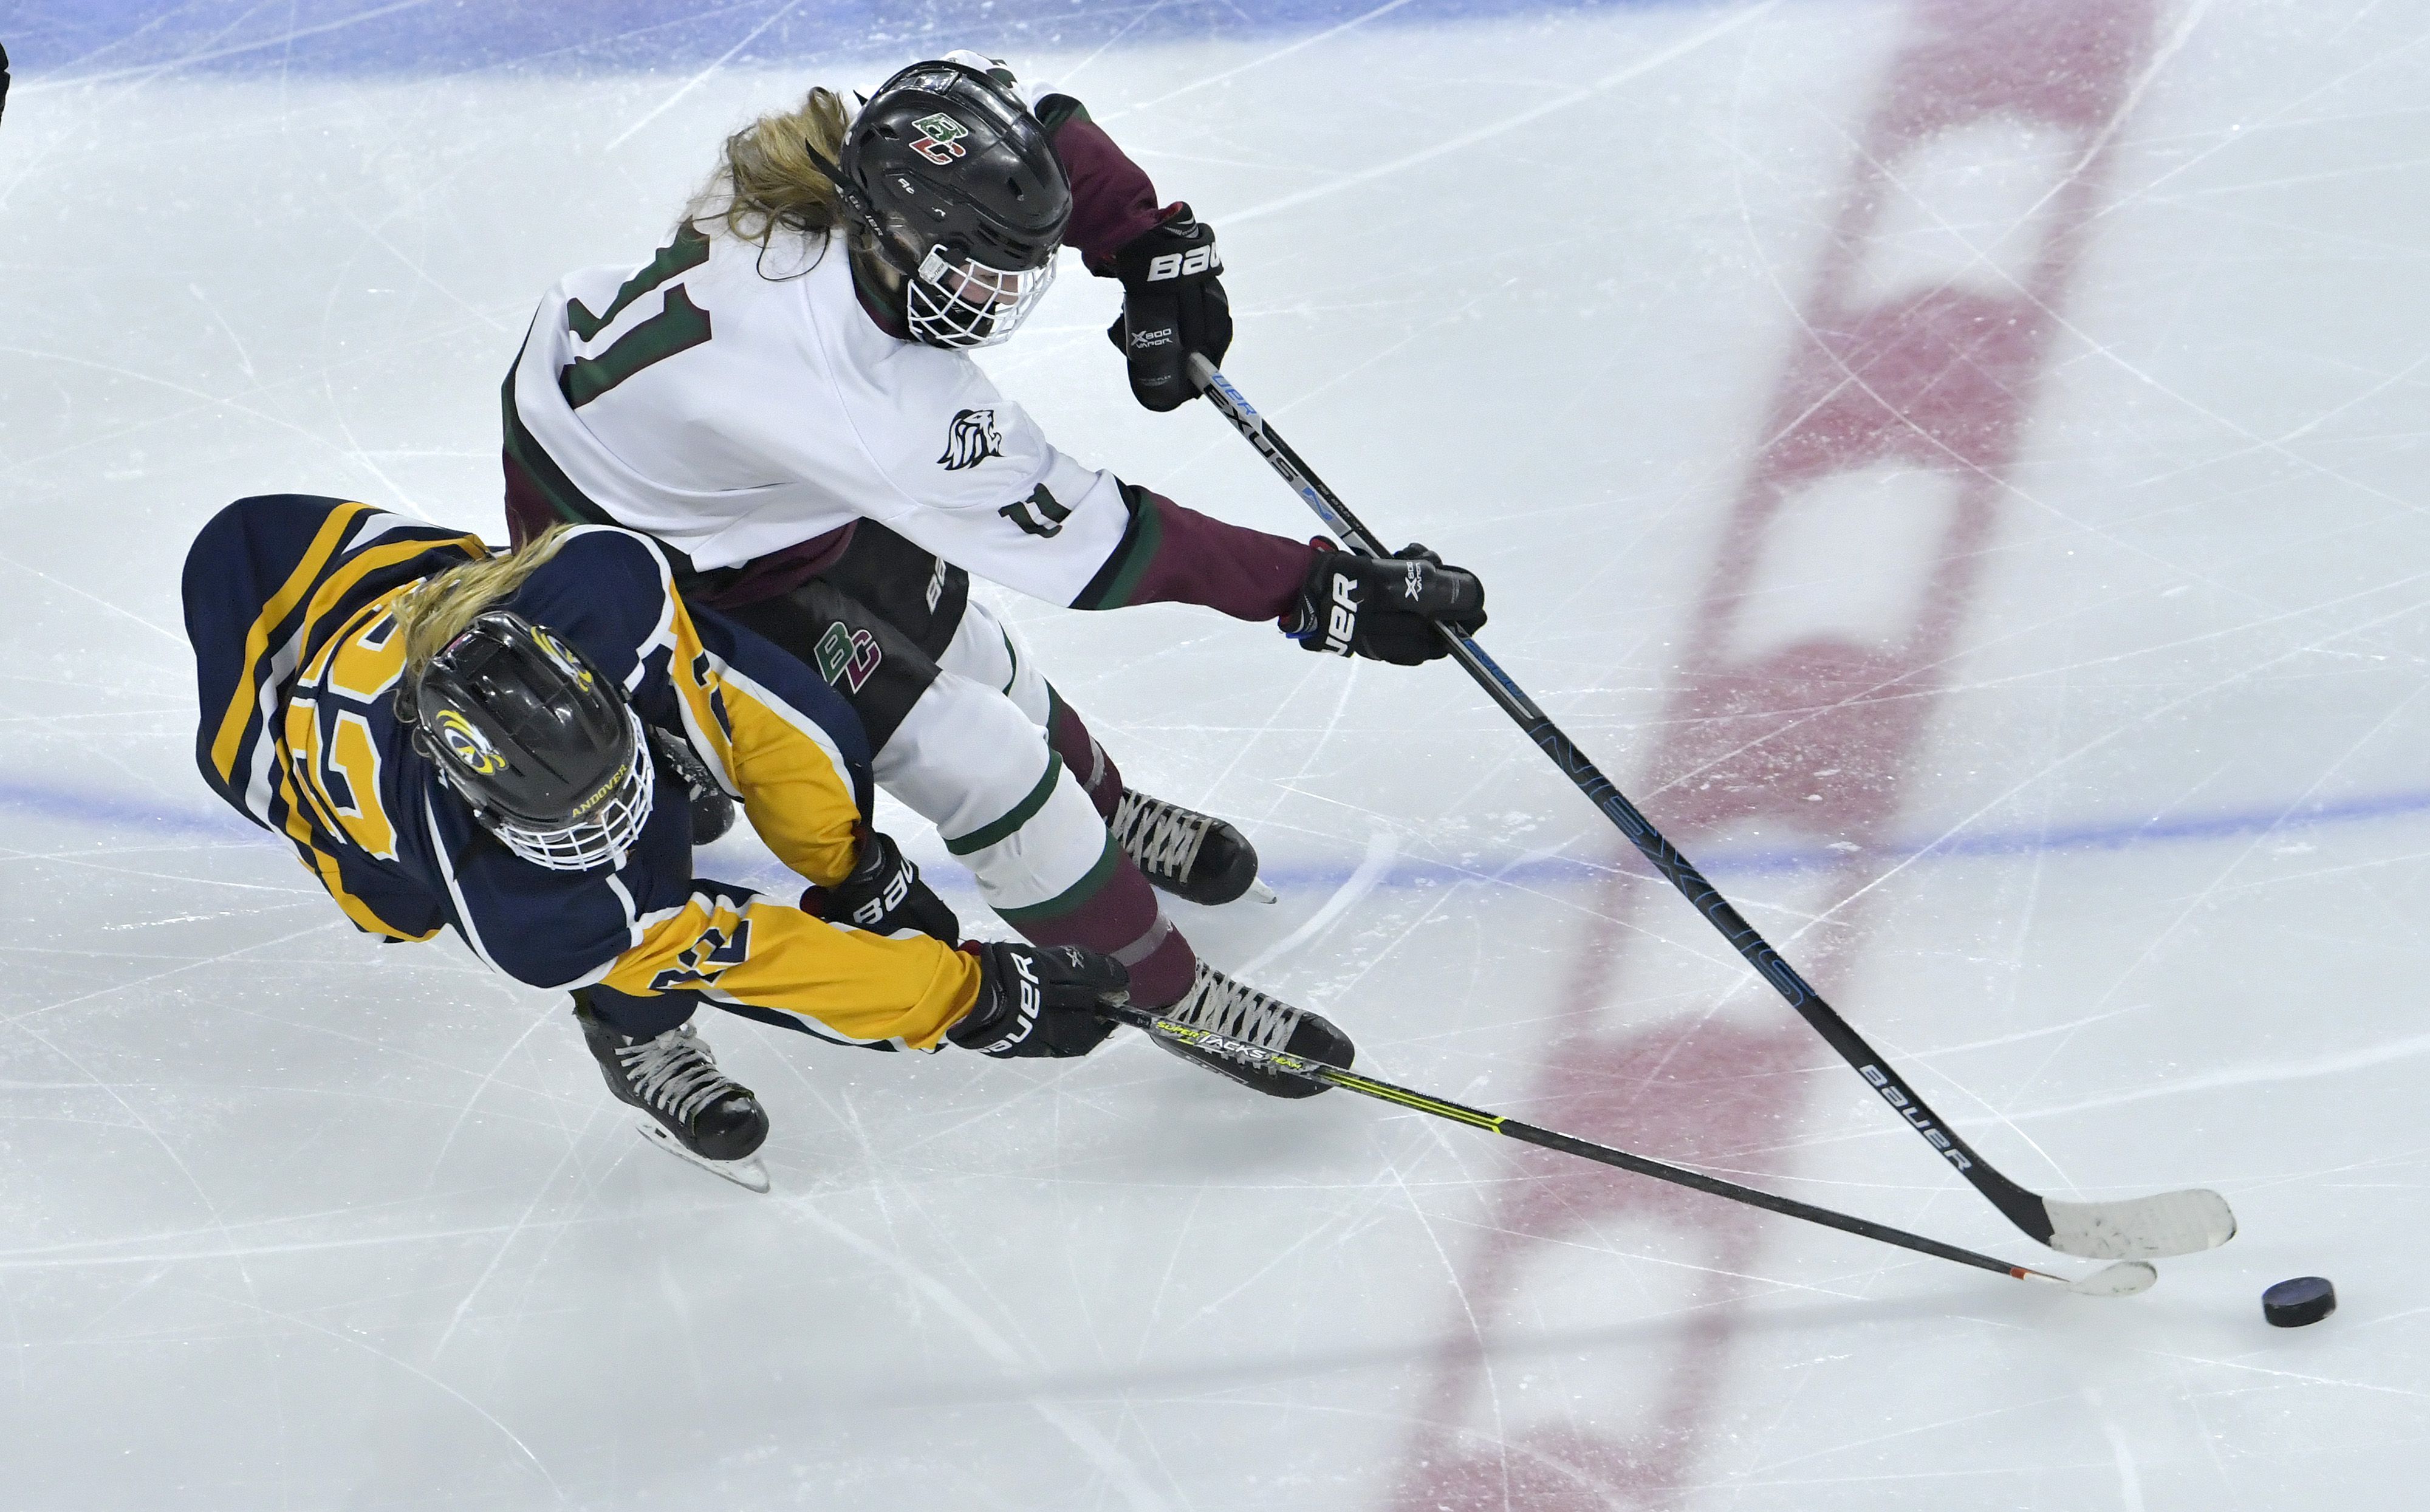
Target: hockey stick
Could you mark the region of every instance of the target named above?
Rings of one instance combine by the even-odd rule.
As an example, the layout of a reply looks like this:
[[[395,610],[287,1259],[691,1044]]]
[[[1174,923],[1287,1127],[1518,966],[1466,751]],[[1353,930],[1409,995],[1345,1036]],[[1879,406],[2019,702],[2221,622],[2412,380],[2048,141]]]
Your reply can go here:
[[[2112,1202],[2051,1200],[2017,1185],[1977,1155],[1777,953],[1475,642],[1449,626],[1437,625],[1454,658],[1626,838],[1887,1103],[2021,1231],[2061,1253],[2103,1260],[2162,1257],[2214,1248],[2235,1236],[2236,1222],[2226,1201],[2214,1191],[2191,1189]],[[1378,541],[1211,363],[1193,354],[1189,369],[1211,403],[1263,456],[1349,550],[1369,557],[1386,557]]]
[[[1246,1066],[1295,1076],[1572,1155],[1915,1252],[2019,1279],[2052,1282],[2080,1295],[2122,1298],[2148,1289],[2157,1279],[2154,1267],[2140,1260],[2120,1260],[2084,1278],[2072,1278],[2024,1267],[1924,1237],[1425,1094],[1346,1070],[1211,1032],[1127,1005],[1104,1010],[1107,1015],[1178,1045],[1223,1056]]]

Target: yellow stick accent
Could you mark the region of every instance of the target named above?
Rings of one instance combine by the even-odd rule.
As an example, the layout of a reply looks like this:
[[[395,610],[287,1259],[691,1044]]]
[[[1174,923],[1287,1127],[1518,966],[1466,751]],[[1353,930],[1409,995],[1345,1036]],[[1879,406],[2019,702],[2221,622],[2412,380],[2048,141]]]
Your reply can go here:
[[[1487,1115],[1375,1081],[1348,1071],[1282,1052],[1261,1050],[1172,1020],[1157,1019],[1156,1028],[1169,1038],[1246,1064],[1270,1066],[1284,1072],[1317,1072],[1325,1083],[1492,1132],[1502,1132],[1505,1117]]]
[[[1506,1120],[1498,1116],[1484,1115],[1420,1094],[1411,1093],[1344,1072],[1338,1072],[1326,1079],[1340,1087],[1360,1091],[1376,1098],[1493,1132],[1499,1132]]]

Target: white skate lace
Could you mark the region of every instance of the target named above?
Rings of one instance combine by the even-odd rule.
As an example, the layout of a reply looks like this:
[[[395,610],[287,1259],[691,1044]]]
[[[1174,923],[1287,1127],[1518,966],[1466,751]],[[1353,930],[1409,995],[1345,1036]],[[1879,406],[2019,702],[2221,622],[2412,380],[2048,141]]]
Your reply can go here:
[[[1141,870],[1176,880],[1187,877],[1215,821],[1208,817],[1163,801],[1124,790],[1109,828],[1116,841]]]
[[[1283,1050],[1301,1022],[1301,1012],[1207,967],[1203,961],[1198,964],[1192,988],[1174,1006],[1161,1011],[1161,1016],[1209,1032],[1268,1049]]]
[[[676,1120],[688,1123],[697,1112],[739,1088],[717,1070],[709,1048],[697,1038],[693,1026],[688,1023],[615,1052],[635,1092]]]

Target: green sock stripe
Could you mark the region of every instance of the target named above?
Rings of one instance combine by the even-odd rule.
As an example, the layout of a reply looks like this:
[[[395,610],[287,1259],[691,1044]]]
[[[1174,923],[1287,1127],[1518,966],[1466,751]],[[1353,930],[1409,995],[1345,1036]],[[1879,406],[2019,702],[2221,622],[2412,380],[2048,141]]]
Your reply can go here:
[[[966,856],[997,843],[1014,834],[1042,808],[1055,788],[1063,766],[1060,755],[1050,751],[1050,758],[1044,773],[1036,786],[1010,810],[996,820],[962,837],[946,840],[946,849],[956,856]]]
[[[1003,920],[1017,926],[1045,922],[1074,912],[1092,899],[1109,881],[1123,858],[1123,853],[1109,833],[1105,848],[1097,861],[1080,880],[1061,894],[1039,904],[1019,907],[1000,907],[995,910]]]

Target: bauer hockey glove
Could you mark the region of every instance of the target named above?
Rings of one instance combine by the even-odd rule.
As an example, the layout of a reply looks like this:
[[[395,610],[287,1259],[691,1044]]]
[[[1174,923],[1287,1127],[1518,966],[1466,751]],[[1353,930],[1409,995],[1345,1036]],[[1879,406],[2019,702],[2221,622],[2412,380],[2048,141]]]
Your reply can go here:
[[[855,872],[844,881],[832,888],[807,889],[802,899],[802,908],[832,922],[841,922],[890,938],[910,930],[925,934],[953,946],[962,939],[957,916],[921,878],[917,866],[902,855],[891,837],[872,830],[864,837]]]
[[[1099,1011],[1128,1001],[1128,970],[1111,957],[1074,946],[1040,948],[1015,943],[973,941],[963,945],[980,963],[981,978],[977,998],[968,1015],[946,1031],[946,1038],[958,1046],[998,1058],[1074,1057],[1088,1055],[1107,1038],[1115,1025]]]
[[[1219,365],[1233,338],[1228,301],[1219,278],[1223,266],[1211,228],[1196,221],[1187,205],[1180,205],[1170,218],[1122,246],[1114,255],[1114,269],[1124,289],[1124,310],[1107,333],[1124,356],[1135,398],[1152,411],[1170,411],[1197,395],[1189,375],[1188,358],[1195,353]]]
[[[1414,543],[1388,558],[1368,557],[1332,548],[1320,539],[1319,551],[1302,585],[1294,609],[1282,629],[1308,650],[1368,657],[1402,665],[1416,665],[1445,656],[1448,647],[1434,627],[1438,622],[1469,635],[1487,623],[1482,583],[1473,573],[1443,564],[1439,556]]]

